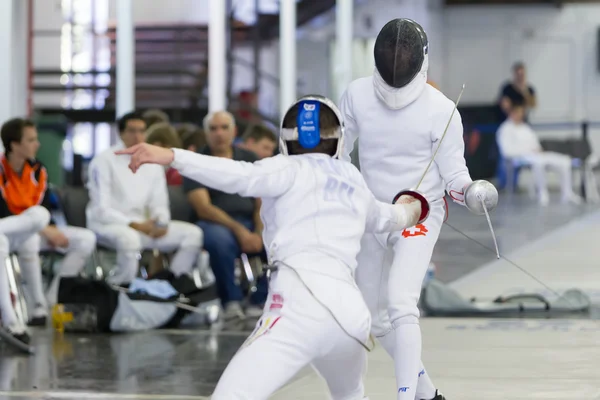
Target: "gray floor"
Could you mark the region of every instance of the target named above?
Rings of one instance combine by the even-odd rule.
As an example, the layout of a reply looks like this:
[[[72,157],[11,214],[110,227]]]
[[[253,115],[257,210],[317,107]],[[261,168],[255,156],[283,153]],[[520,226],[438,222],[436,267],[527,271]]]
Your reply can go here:
[[[58,335],[49,330],[34,330],[35,357],[22,356],[0,342],[0,399],[202,399],[209,395],[226,365],[244,339],[249,326],[241,326],[226,332],[188,331],[158,331],[127,335]],[[499,399],[600,399],[600,346],[597,338],[600,331],[599,321],[553,320],[470,320],[429,318],[422,321],[424,336],[424,361],[436,382],[452,400]],[[581,261],[582,253],[586,259],[600,259],[600,246],[593,245],[600,222],[600,214],[597,207],[552,205],[542,210],[524,196],[502,197],[500,206],[492,217],[502,253],[518,261],[559,289],[560,283],[581,284],[591,291],[600,286],[600,276],[590,271],[591,261],[570,265],[565,260]],[[450,205],[449,223],[463,234],[445,225],[434,256],[438,277],[466,295],[503,292],[513,287],[516,281],[525,289],[532,289],[523,273],[509,266],[496,263],[494,253],[463,235],[469,236],[491,248],[492,243],[485,218],[470,215],[462,208]],[[370,356],[370,368],[366,383],[371,400],[395,399],[395,386],[390,358],[378,347]],[[290,385],[277,394],[273,399],[326,399],[323,383],[310,370],[306,370]],[[569,241],[562,240],[557,233],[579,218],[590,223],[580,232],[586,239],[577,236],[577,226],[570,225]],[[544,247],[547,253],[542,264],[539,253]]]
[[[577,206],[561,204],[558,199],[553,197],[550,205],[546,207],[540,207],[525,194],[516,195],[502,195],[497,210],[490,216],[498,240],[498,244],[501,255],[507,256],[521,247],[533,242],[549,232],[561,227],[570,222],[600,209],[600,207],[592,205],[585,205]],[[437,267],[436,278],[444,282],[451,282],[481,266],[496,259],[493,241],[486,218],[482,216],[475,216],[463,207],[449,202],[449,213],[433,255],[433,261]]]

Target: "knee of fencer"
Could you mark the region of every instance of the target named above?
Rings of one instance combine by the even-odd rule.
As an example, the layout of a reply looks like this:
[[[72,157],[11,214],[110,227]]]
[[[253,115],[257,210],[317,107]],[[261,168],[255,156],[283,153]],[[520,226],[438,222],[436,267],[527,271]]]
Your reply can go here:
[[[396,317],[395,319],[391,319],[391,324],[394,329],[396,329],[401,326],[404,325],[415,325],[419,324],[419,320],[418,316],[412,315],[403,315],[405,316]]]
[[[115,242],[117,252],[129,252],[138,253],[142,251],[142,244],[140,236],[135,230],[131,229],[122,233],[117,239]]]
[[[371,325],[371,334],[376,337],[384,336],[392,330],[392,327],[388,319],[382,319],[377,317],[376,314],[372,314]]]
[[[204,236],[203,231],[198,227],[194,225],[190,224],[189,230],[186,234],[181,244],[181,248],[192,248],[201,249],[203,244]]]
[[[95,249],[97,244],[96,235],[92,231],[86,230],[81,230],[75,238],[70,238],[70,245],[71,249],[80,253],[84,253],[86,256],[91,254]]]
[[[41,206],[32,206],[22,213],[28,216],[34,221],[36,231],[39,231],[46,227],[50,222],[51,217],[49,211],[45,208]]]
[[[41,240],[39,234],[32,235],[26,240],[22,243],[18,247],[16,251],[18,253],[19,257],[26,261],[35,260],[33,259],[39,258],[39,254],[41,247]]]

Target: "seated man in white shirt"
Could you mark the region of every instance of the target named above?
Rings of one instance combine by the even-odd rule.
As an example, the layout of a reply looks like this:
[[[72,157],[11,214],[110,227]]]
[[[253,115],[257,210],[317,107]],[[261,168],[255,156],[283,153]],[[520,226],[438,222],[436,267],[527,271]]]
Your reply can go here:
[[[130,147],[145,141],[146,124],[139,113],[128,113],[118,121],[121,143],[95,156],[90,165],[88,187],[90,199],[86,212],[88,227],[96,233],[99,244],[115,249],[117,253],[117,268],[108,279],[111,283],[118,285],[128,285],[138,274],[138,253],[144,249],[157,249],[164,252],[177,251],[171,262],[171,271],[177,276],[190,272],[196,263],[202,246],[203,236],[201,229],[193,224],[170,220],[169,198],[164,169],[157,165],[146,165],[135,175],[129,170],[127,157],[118,157],[114,154],[115,150]]]
[[[499,128],[497,135],[497,141],[502,157],[521,160],[531,165],[534,176],[539,201],[541,205],[546,205],[550,202],[546,179],[546,167],[556,171],[560,174],[562,197],[562,201],[580,204],[583,200],[572,191],[572,173],[571,160],[569,156],[557,153],[544,151],[537,136],[533,130],[524,120],[525,110],[523,105],[516,104],[511,107],[509,117]]]

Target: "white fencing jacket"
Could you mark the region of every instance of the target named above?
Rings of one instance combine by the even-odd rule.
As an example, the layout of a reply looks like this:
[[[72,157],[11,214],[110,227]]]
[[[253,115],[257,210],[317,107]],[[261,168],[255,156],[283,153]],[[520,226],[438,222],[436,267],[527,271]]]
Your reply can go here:
[[[170,213],[168,192],[165,174],[165,170],[159,165],[144,165],[134,174],[129,168],[130,156],[113,154],[116,150],[124,148],[123,144],[119,144],[95,156],[89,166],[89,179],[87,185],[90,201],[86,209],[86,214],[88,227],[113,224],[127,225],[133,222],[142,222],[148,219],[155,219],[159,225],[166,225],[170,220]]]
[[[367,187],[362,176],[354,165],[322,154],[310,154],[294,156],[279,155],[253,163],[207,156],[175,148],[175,158],[172,164],[182,175],[218,190],[228,193],[236,193],[244,196],[262,198],[261,217],[264,225],[263,240],[271,263],[278,261],[285,262],[299,254],[314,254],[337,260],[345,265],[353,273],[356,267],[356,257],[360,249],[360,241],[365,231],[383,233],[406,228],[409,218],[405,206],[377,201]],[[323,266],[318,263],[314,265],[295,265],[294,267],[317,270]]]
[[[340,107],[345,125],[344,151],[341,158],[350,162],[350,155],[358,138],[360,169],[369,187],[378,200],[390,202],[400,190],[416,187],[436,149],[452,113],[455,104],[438,90],[425,83],[425,79],[416,80],[405,88],[410,89],[408,100],[402,90],[387,87],[375,76],[362,78],[352,82],[340,101]],[[464,205],[464,188],[472,182],[465,162],[463,130],[460,114],[456,111],[451,120],[448,131],[434,162],[418,189],[431,201],[442,199],[445,189],[455,202]]]

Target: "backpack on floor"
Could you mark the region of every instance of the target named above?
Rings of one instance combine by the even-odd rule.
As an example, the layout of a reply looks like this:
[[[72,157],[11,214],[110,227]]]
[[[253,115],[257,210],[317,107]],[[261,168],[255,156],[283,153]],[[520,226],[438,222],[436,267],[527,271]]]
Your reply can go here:
[[[219,304],[215,285],[199,290],[188,276],[175,277],[167,270],[161,276],[148,280],[137,279],[127,288],[112,286],[106,282],[79,277],[62,278],[59,285],[58,304],[52,309],[52,321],[56,330],[74,332],[129,332],[165,328],[177,328],[188,319],[210,323]]]

